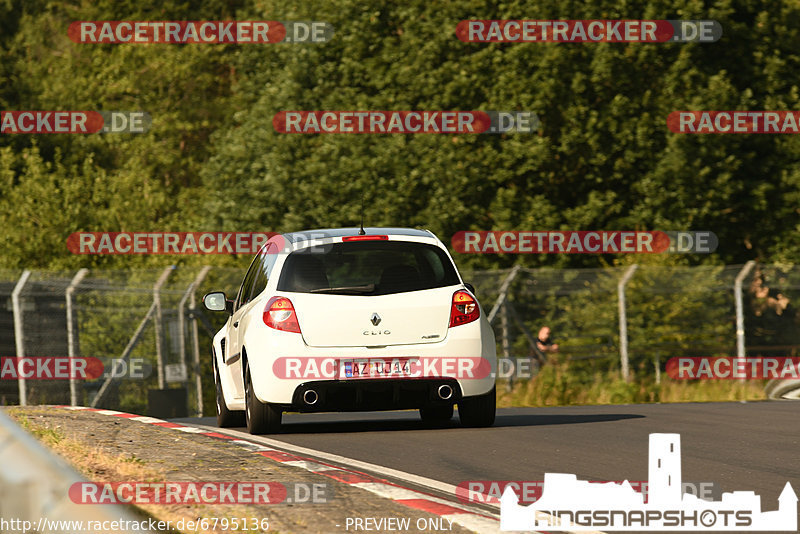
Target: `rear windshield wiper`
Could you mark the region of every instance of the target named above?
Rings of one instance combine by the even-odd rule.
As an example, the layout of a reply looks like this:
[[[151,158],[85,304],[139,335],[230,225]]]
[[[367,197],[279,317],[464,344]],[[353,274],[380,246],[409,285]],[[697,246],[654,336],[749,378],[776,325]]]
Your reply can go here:
[[[366,284],[368,285],[354,286],[347,286],[328,288],[311,289],[311,293],[340,293],[365,294],[374,292],[375,288],[375,284]]]

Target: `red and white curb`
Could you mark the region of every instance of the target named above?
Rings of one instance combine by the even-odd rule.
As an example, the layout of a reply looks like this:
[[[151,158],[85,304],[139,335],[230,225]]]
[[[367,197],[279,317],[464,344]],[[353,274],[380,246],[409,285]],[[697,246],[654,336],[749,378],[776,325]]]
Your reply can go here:
[[[259,455],[288,466],[297,467],[370,492],[403,505],[435,515],[474,532],[483,533],[495,533],[499,531],[499,518],[473,512],[455,503],[392,483],[386,480],[353,470],[346,469],[311,458],[304,457],[216,432],[146,416],[142,416],[111,410],[74,406],[54,406],[58,408],[87,411],[103,415],[118,417],[188,433],[196,434],[227,441]]]

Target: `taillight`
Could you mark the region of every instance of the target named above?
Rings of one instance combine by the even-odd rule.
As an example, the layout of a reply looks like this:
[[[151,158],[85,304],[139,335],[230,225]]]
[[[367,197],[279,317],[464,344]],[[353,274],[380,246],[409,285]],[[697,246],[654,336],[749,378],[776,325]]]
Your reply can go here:
[[[464,290],[460,290],[455,292],[453,296],[450,320],[450,327],[458,326],[472,322],[478,319],[480,315],[478,304],[474,297]]]
[[[290,300],[285,297],[273,297],[268,301],[263,314],[263,320],[266,325],[275,329],[288,332],[300,333],[300,329],[296,313]]]

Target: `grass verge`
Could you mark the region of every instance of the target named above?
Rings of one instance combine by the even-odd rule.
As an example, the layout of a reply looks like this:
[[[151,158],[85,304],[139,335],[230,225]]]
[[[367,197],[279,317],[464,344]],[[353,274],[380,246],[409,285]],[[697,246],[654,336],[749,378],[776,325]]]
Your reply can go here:
[[[732,380],[674,380],[662,373],[660,384],[652,374],[636,373],[629,383],[622,380],[618,371],[601,371],[565,362],[552,362],[543,366],[535,377],[516,382],[509,392],[505,379],[498,382],[498,407],[518,407],[650,403],[747,401],[766,400],[764,386],[767,381],[759,380],[738,381]]]

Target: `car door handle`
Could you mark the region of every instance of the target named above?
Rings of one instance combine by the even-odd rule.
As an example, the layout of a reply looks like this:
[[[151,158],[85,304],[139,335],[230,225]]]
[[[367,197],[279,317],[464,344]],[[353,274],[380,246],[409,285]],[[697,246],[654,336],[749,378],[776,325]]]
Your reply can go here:
[[[239,322],[240,321],[237,321],[233,323],[234,328],[238,328]]]

